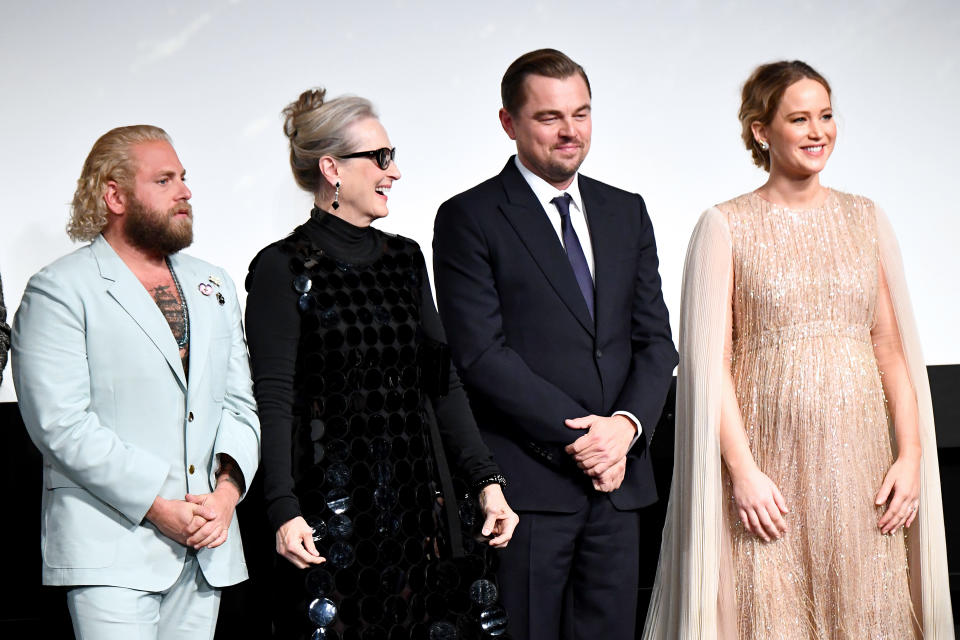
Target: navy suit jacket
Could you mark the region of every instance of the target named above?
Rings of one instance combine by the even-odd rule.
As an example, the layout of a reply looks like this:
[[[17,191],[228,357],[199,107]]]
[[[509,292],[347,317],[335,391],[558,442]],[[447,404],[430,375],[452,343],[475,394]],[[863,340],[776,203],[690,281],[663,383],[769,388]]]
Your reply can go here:
[[[677,359],[662,294],[653,228],[641,197],[580,175],[579,181],[595,260],[595,319],[591,318],[560,240],[536,197],[510,158],[500,174],[441,204],[435,221],[434,264],[438,304],[456,366],[467,389],[481,432],[508,478],[507,497],[514,509],[571,513],[583,507],[593,485],[562,448],[586,433],[566,427],[563,420],[594,414],[608,417],[615,411],[629,411],[641,421],[644,437],[630,450],[624,484],[609,497],[620,510],[637,509],[657,500],[648,446],[660,416]]]

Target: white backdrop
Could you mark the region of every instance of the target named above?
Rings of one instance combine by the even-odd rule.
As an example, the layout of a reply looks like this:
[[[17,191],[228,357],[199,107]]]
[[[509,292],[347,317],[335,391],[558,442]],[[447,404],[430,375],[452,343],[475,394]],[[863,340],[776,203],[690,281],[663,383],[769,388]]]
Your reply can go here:
[[[787,3],[746,0],[626,2],[411,1],[375,2],[133,1],[1,2],[0,30],[0,268],[11,317],[30,274],[74,247],[64,233],[69,203],[84,158],[97,137],[114,126],[146,122],[164,127],[172,135],[194,194],[196,244],[188,251],[227,268],[241,288],[250,258],[264,245],[284,235],[307,216],[311,196],[296,189],[289,170],[279,111],[305,88],[322,84],[331,94],[354,93],[373,100],[397,150],[403,177],[390,193],[391,216],[378,225],[419,240],[429,261],[433,215],[441,201],[498,172],[514,148],[498,124],[499,81],[507,65],[520,54],[545,45],[562,49],[585,67],[594,90],[594,144],[582,172],[645,196],[656,226],[666,300],[676,322],[683,255],[692,226],[705,207],[757,187],[764,179],[739,142],[739,88],[758,63],[785,58],[803,58],[832,82],[840,136],[823,181],[834,188],[869,195],[887,209],[902,245],[927,360],[933,364],[960,363],[957,335],[960,220],[952,191],[960,138],[960,4],[954,0],[802,1]],[[8,370],[0,400],[13,400]]]

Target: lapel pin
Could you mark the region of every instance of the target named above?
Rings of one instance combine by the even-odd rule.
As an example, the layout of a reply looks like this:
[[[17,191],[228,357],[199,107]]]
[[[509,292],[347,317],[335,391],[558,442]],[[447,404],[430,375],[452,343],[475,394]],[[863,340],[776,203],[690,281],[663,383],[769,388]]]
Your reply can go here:
[[[210,284],[206,283],[200,283],[198,286],[198,290],[205,296],[209,296],[213,293],[213,288]]]
[[[221,293],[217,291],[216,296],[218,302],[222,307],[225,303],[225,300]]]
[[[222,280],[218,277],[212,275],[210,276],[209,277],[209,282],[217,286],[218,288],[222,286]]]

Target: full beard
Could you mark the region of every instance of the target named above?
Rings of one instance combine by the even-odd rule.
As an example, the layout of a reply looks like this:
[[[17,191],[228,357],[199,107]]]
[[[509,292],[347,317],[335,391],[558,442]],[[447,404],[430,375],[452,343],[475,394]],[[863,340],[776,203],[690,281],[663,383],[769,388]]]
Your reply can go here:
[[[141,202],[131,195],[124,226],[124,232],[127,239],[131,244],[146,252],[157,253],[165,256],[173,254],[192,244],[192,206],[187,202],[164,212],[149,209]],[[190,216],[183,219],[175,219],[177,211],[187,207]]]

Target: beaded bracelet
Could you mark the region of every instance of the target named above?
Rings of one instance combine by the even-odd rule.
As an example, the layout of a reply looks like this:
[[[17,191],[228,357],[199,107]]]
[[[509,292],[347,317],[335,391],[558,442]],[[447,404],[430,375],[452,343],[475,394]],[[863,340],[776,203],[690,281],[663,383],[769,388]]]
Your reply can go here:
[[[482,489],[491,484],[498,484],[504,489],[507,485],[507,480],[502,474],[498,473],[483,478],[475,482],[471,486],[471,491],[478,496]]]

